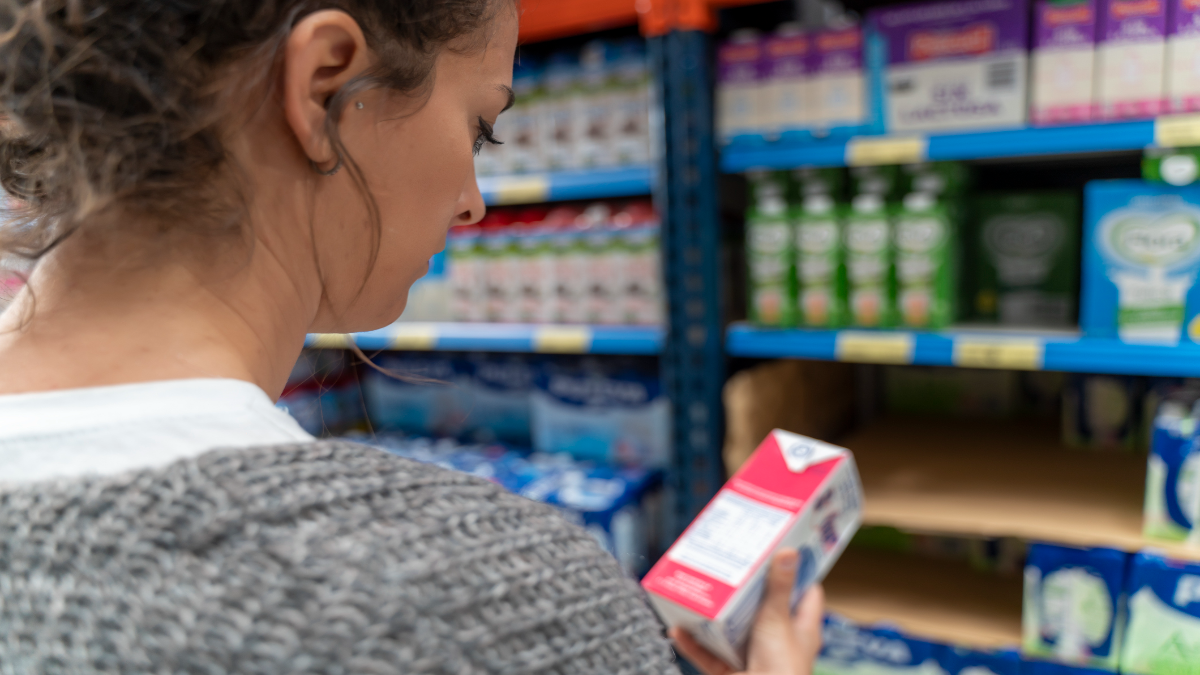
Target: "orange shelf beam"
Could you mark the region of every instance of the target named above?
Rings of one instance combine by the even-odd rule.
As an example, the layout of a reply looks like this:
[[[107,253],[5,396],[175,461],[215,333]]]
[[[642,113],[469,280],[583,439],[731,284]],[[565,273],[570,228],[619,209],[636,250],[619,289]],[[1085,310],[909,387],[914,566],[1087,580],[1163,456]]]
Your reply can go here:
[[[680,17],[674,20],[686,24],[682,28],[693,28],[707,22],[695,9],[702,9],[705,4],[711,9],[757,4],[766,0],[521,0],[520,39],[524,44],[619,27],[635,25],[642,19],[643,31],[649,28],[651,32],[658,33],[664,30],[663,22],[671,23],[669,16]]]

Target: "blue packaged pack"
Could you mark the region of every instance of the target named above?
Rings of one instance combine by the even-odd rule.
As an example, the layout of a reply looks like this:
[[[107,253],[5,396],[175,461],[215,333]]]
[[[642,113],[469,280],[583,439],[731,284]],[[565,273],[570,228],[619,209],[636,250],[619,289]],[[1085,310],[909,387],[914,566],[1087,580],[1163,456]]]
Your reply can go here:
[[[1143,532],[1147,538],[1200,543],[1200,528],[1196,525],[1200,516],[1200,454],[1197,450],[1197,430],[1195,405],[1200,392],[1184,390],[1170,395],[1160,406],[1154,418],[1147,468]]]
[[[1173,560],[1151,551],[1144,551],[1134,556],[1128,587],[1129,601],[1129,623],[1121,659],[1121,672],[1133,675],[1192,675],[1200,670],[1200,563]]]
[[[868,673],[872,675],[999,675],[1020,675],[1020,657],[1013,650],[1001,650],[990,652],[952,647],[941,643],[918,639],[886,626],[864,626],[831,613],[825,617],[823,629],[823,646],[814,668],[814,675],[845,675],[849,673]]]
[[[603,362],[589,359],[574,364],[561,362],[548,363],[539,373],[532,406],[533,446],[540,452],[556,453],[565,452],[580,460],[657,468],[665,467],[669,461],[670,407],[655,368],[636,360],[608,359]]]
[[[1200,335],[1200,291],[1195,283],[1200,267],[1200,185],[1178,187],[1136,180],[1090,181],[1085,188],[1085,216],[1080,325],[1086,335],[1118,338],[1123,341],[1174,344],[1181,341],[1196,342]]]
[[[463,385],[464,369],[451,354],[434,354],[384,353],[375,358],[375,362],[383,372],[372,369],[364,371],[362,388],[369,417],[375,429],[399,431],[415,435],[446,436],[455,437],[460,435],[465,425],[466,405]]]
[[[466,401],[464,436],[476,442],[488,442],[499,441],[528,448],[531,443],[531,399],[537,368],[536,361],[521,355],[471,354],[465,360],[464,365],[467,375],[465,397]]]
[[[1075,666],[1053,662],[1032,660],[1023,660],[1021,667],[1021,675],[1107,675],[1110,671]]]
[[[1129,553],[1105,548],[1078,548],[1034,542],[1030,547],[1025,570],[1022,627],[1022,651],[1026,656],[1115,672],[1118,664],[1121,640],[1125,623],[1124,585],[1129,559]]]

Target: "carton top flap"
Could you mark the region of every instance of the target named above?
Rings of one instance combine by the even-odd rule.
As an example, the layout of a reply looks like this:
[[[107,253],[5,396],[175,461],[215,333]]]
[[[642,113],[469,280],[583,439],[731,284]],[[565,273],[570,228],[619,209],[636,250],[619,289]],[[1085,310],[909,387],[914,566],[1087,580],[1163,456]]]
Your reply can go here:
[[[818,440],[777,429],[771,432],[789,470],[794,473],[801,473],[811,466],[833,459],[845,456],[848,452],[843,448]]]

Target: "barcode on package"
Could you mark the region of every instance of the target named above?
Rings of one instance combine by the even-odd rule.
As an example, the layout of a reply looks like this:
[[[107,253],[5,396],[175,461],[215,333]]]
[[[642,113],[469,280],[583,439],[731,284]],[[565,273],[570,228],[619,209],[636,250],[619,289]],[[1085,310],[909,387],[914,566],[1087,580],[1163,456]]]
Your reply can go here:
[[[987,86],[991,89],[1005,89],[1012,88],[1016,82],[1016,68],[1017,64],[1013,61],[1006,61],[990,64],[987,68]]]
[[[793,517],[793,513],[758,502],[726,490],[719,493],[669,552],[668,558],[731,586],[737,587],[743,582],[754,566],[781,535]]]

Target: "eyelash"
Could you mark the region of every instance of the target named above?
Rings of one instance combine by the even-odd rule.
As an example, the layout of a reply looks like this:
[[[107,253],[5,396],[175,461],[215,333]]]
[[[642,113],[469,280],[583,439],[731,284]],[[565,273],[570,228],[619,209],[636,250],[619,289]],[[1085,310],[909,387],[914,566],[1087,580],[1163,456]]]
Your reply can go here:
[[[485,143],[496,145],[504,144],[493,135],[493,126],[485,121],[482,117],[478,117],[478,123],[479,133],[474,143],[473,152],[477,156]]]

